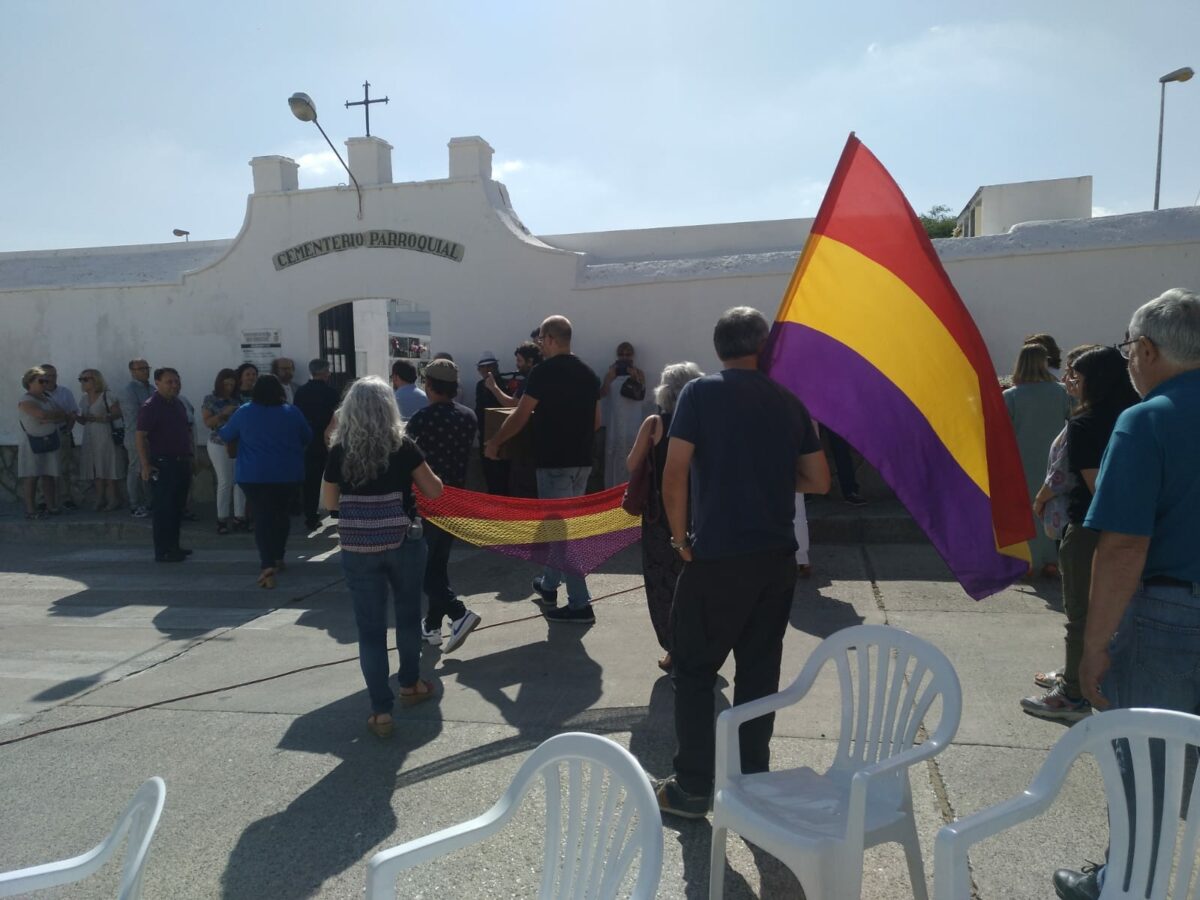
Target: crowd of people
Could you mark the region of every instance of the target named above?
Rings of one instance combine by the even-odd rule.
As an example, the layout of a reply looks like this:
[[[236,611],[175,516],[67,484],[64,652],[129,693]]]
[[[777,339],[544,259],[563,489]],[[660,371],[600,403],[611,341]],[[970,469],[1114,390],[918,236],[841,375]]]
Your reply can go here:
[[[339,398],[324,360],[312,360],[307,384],[293,388],[293,361],[281,358],[262,376],[252,364],[220,370],[200,407],[217,488],[217,532],[254,529],[262,588],[272,588],[284,566],[291,514],[299,507],[310,530],[319,526],[321,507],[337,515],[341,558],[359,632],[360,662],[372,709],[367,728],[384,738],[394,730],[393,709],[432,699],[435,685],[420,679],[421,645],[458,649],[481,621],[452,588],[448,565],[454,537],[417,516],[416,492],[435,500],[447,486],[463,487],[477,447],[488,492],[542,498],[578,497],[588,490],[597,431],[606,426],[605,481],[611,485],[648,471],[653,488],[642,513],[642,555],[649,619],[674,682],[677,747],[673,775],[656,787],[664,812],[701,818],[711,806],[714,759],[713,688],[725,659],[735,656],[735,705],[775,692],[799,559],[803,495],[827,493],[832,477],[816,426],[801,402],[758,369],[770,326],[758,310],[737,306],[718,319],[712,339],[722,370],[707,376],[691,361],[667,365],[653,390],[654,414],[642,416],[648,381],[626,341],[602,379],[572,351],[573,325],[563,316],[550,316],[514,351],[515,373],[502,375],[494,352],[478,359],[474,410],[459,402],[461,370],[448,354],[438,354],[420,375],[410,362],[396,361],[389,384],[377,377],[360,378]],[[1067,620],[1063,667],[1034,675],[1043,692],[1020,701],[1031,715],[1071,722],[1106,706],[1155,706],[1199,713],[1200,555],[1194,551],[1200,508],[1200,296],[1177,288],[1136,309],[1122,342],[1077,346],[1064,357],[1050,335],[1032,334],[1020,350],[1004,398],[1016,435],[1038,537],[1031,544],[1032,574],[1060,578]],[[19,472],[26,515],[33,518],[71,508],[72,426],[84,426],[77,476],[93,483],[96,509],[152,509],[155,560],[180,563],[192,552],[178,544],[192,473],[194,418],[176,370],[134,359],[126,387],[114,393],[96,369],[81,371],[78,402],[49,364],[29,369],[21,379]],[[596,621],[586,577],[547,566],[532,581],[532,592],[550,623],[591,625]],[[742,727],[742,757],[747,773],[769,768],[770,716]],[[1095,897],[1102,870],[1054,874],[1059,897]],[[845,502],[861,503],[846,447],[832,446]],[[399,656],[398,695],[389,687],[388,604],[393,606]],[[525,454],[511,454],[512,442],[529,435]],[[502,423],[486,426],[487,410],[504,411]]]

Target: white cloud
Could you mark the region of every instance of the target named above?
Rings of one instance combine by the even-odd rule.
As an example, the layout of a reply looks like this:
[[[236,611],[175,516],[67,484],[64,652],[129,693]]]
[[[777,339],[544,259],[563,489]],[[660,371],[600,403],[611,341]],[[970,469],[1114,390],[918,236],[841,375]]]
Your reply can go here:
[[[518,159],[513,160],[502,160],[493,164],[493,171],[495,175],[500,176],[508,175],[524,171],[527,167],[526,163]]]
[[[1115,211],[1103,206],[1099,206],[1093,205],[1091,209],[1091,214],[1093,218],[1115,215]]]
[[[305,176],[321,177],[336,172],[344,173],[344,170],[333,151],[328,149],[300,154],[294,158]]]

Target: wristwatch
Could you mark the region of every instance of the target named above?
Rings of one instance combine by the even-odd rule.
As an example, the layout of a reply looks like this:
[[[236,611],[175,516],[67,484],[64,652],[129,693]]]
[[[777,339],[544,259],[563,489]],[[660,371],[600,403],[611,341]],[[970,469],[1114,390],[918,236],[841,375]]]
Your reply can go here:
[[[677,551],[681,551],[692,547],[691,535],[685,534],[682,540],[677,542],[672,536],[669,542],[671,548]]]

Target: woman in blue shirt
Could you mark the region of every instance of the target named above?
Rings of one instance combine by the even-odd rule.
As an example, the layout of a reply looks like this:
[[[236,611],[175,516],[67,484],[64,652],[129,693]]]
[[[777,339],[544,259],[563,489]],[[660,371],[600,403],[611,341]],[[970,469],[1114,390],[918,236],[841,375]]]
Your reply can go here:
[[[254,386],[250,403],[239,408],[217,432],[222,441],[239,440],[234,479],[253,505],[255,513],[255,540],[260,557],[261,571],[258,581],[261,588],[274,588],[276,573],[282,568],[290,524],[290,506],[304,479],[304,448],[312,438],[311,429],[303,415],[286,401],[283,386],[274,375],[261,375]]]

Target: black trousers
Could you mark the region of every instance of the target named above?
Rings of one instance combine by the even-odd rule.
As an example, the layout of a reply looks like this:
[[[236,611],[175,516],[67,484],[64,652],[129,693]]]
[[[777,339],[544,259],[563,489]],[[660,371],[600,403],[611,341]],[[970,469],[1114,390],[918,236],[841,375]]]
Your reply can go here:
[[[311,443],[305,454],[305,475],[303,485],[303,513],[306,524],[316,519],[319,506],[322,477],[328,456],[323,443],[323,438],[315,438],[313,443],[320,443],[319,451],[313,452]]]
[[[240,487],[254,507],[254,526],[255,540],[262,568],[273,568],[278,560],[283,560],[290,531],[290,510],[297,486],[292,483],[240,483]]]
[[[467,610],[450,585],[448,573],[448,564],[454,536],[426,520],[423,524],[424,539],[427,545],[427,554],[423,588],[428,600],[428,610],[425,620],[426,629],[440,630],[443,620],[448,616],[452,622],[464,616]]]
[[[851,448],[847,442],[839,435],[823,426],[825,433],[828,438],[841,494],[843,499],[848,496],[857,494],[859,490]]]
[[[784,549],[718,560],[686,562],[678,580],[672,610],[672,651],[677,751],[673,765],[679,786],[688,793],[707,795],[713,790],[715,747],[714,689],[718,673],[731,651],[735,657],[734,706],[775,693],[778,689],[783,639],[787,626],[796,577],[793,551]],[[744,774],[768,771],[774,716],[769,714],[742,725],[739,737]]]
[[[483,455],[481,449],[480,454],[482,471],[486,486],[486,492],[493,495],[508,495],[509,489],[509,476],[510,462],[506,460],[492,460]]]
[[[153,506],[152,515],[153,537],[155,557],[160,558],[172,551],[179,549],[181,522],[187,495],[190,487],[192,461],[190,457],[152,456],[150,460],[151,468],[158,470],[150,482]]]

